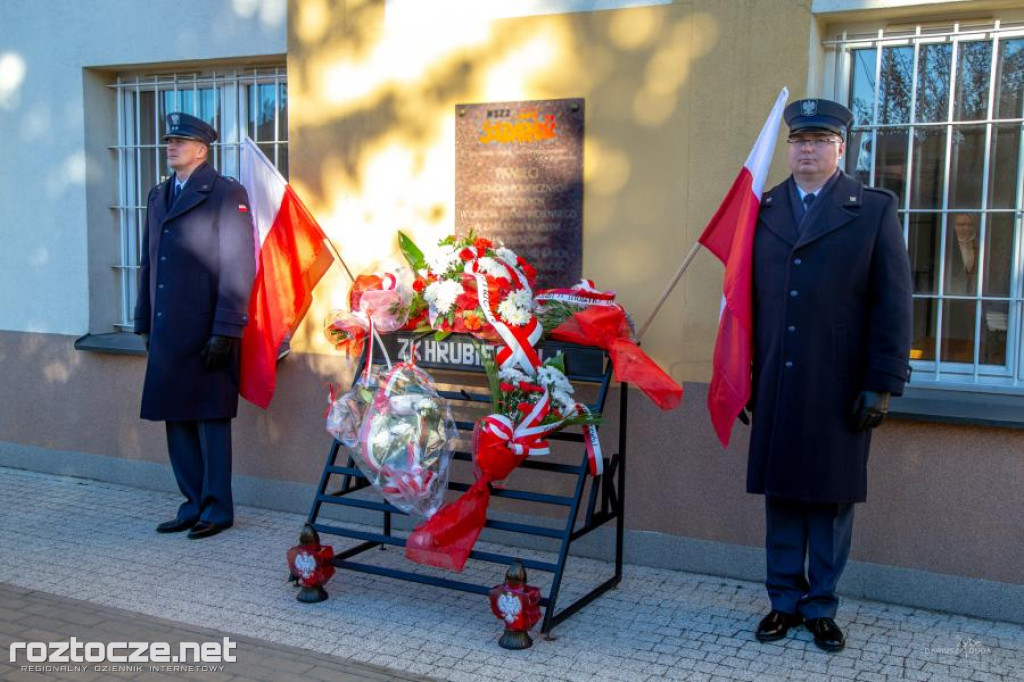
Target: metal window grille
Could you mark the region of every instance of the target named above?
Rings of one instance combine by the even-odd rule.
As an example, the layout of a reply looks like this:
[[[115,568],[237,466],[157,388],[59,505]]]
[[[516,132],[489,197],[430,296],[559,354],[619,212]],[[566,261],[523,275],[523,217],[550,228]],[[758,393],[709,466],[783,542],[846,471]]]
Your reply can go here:
[[[899,196],[899,213],[910,253],[914,285],[914,336],[912,355],[915,381],[1006,390],[1024,387],[1024,297],[1024,234],[1024,23],[990,21],[892,27],[865,34],[842,33],[825,42],[829,68],[834,74],[834,98],[847,103],[855,114],[845,158],[846,171],[868,185],[889,189]]]
[[[211,162],[222,174],[238,178],[240,143],[244,135],[251,137],[287,178],[288,174],[288,118],[286,72],[284,66],[214,72],[176,73],[155,75],[121,74],[111,86],[116,92],[117,116],[117,144],[109,148],[118,156],[118,203],[113,207],[120,236],[117,260],[112,266],[119,274],[121,321],[114,326],[119,330],[131,330],[137,291],[137,276],[141,253],[141,230],[144,226],[147,196],[151,188],[170,174],[163,140],[166,114],[175,111],[189,113],[205,120],[218,130],[219,138],[211,148]]]

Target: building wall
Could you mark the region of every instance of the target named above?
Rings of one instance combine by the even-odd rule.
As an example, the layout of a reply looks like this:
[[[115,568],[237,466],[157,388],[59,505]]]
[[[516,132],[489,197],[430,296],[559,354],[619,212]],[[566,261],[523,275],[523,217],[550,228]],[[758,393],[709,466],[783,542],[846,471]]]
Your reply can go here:
[[[282,54],[286,51],[286,7],[283,0],[253,0],[225,2],[159,0],[142,4],[128,0],[41,3],[4,0],[0,4],[0,129],[5,132],[0,138],[0,201],[5,208],[0,224],[0,291],[25,293],[6,297],[0,308],[0,329],[57,334],[82,334],[90,330],[90,283],[113,293],[110,264],[114,262],[116,227],[108,211],[116,188],[108,145],[116,144],[116,134],[86,129],[99,119],[116,132],[111,116],[113,96],[104,92],[104,74],[145,65]],[[111,248],[90,255],[90,229],[96,229]],[[98,203],[87,204],[86,183],[96,183]],[[106,102],[106,117],[95,117]]]
[[[692,1],[614,11],[520,17],[476,22],[395,23],[385,15],[384,0],[293,0],[285,7],[269,1],[148,3],[144,16],[128,1],[61,5],[66,20],[45,22],[31,13],[34,3],[1,1],[5,22],[0,28],[0,60],[13,54],[25,65],[24,76],[12,90],[0,78],[0,128],[17,132],[0,138],[0,157],[5,159],[0,196],[7,210],[0,224],[0,290],[11,292],[0,304],[0,464],[173,488],[161,425],[137,419],[145,359],[72,350],[75,335],[107,329],[96,315],[109,264],[93,227],[107,218],[110,159],[90,127],[109,125],[108,74],[139,65],[284,54],[288,57],[291,180],[356,272],[396,263],[395,230],[408,230],[424,244],[451,229],[454,195],[454,107],[456,103],[575,97],[587,98],[583,271],[603,288],[614,289],[640,322],[709,218],[742,162],[780,87],[788,84],[794,97],[823,87],[809,39],[823,28],[804,3],[788,0]],[[1023,436],[1019,431],[892,420],[875,434],[868,503],[859,507],[852,568],[842,587],[848,593],[1012,618],[1007,597],[1024,595],[1024,495]],[[698,258],[655,322],[643,345],[687,387],[682,408],[661,414],[634,390],[629,401],[627,512],[629,561],[761,579],[763,568],[763,499],[744,493],[746,430],[738,425],[732,446],[724,452],[714,437],[704,405],[720,297],[721,266],[705,253]],[[330,442],[322,423],[327,381],[344,385],[352,376],[343,359],[329,351],[320,331],[324,313],[346,300],[345,280],[333,270],[316,290],[315,303],[281,369],[276,399],[267,412],[243,403],[234,427],[238,501],[299,510],[309,503]],[[199,17],[199,36],[175,18],[184,13]],[[611,423],[601,433],[606,450],[613,451],[617,432]],[[780,152],[770,182],[785,176]]]

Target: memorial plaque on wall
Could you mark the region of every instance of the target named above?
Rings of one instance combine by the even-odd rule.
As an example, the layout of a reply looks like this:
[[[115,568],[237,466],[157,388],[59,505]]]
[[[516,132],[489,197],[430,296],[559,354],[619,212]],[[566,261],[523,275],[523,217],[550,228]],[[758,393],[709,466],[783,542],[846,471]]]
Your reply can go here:
[[[462,236],[472,229],[478,234],[498,240],[535,265],[538,271],[537,288],[572,286],[582,276],[582,230],[584,99],[561,99],[531,101],[456,105],[456,169],[455,220],[456,232]]]

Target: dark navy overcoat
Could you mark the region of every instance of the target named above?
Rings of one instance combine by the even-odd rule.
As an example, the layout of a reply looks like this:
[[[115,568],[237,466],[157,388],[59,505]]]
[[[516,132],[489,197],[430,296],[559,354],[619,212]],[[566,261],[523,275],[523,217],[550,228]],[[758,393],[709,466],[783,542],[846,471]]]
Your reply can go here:
[[[141,418],[153,420],[188,420],[233,418],[237,411],[239,379],[239,355],[237,347],[233,357],[219,369],[208,371],[202,368],[201,352],[212,334],[240,338],[248,320],[247,307],[255,272],[254,236],[247,192],[239,183],[219,175],[213,167],[205,163],[193,172],[177,200],[170,206],[174,176],[152,188],[148,198],[139,277],[139,289],[134,322],[135,333],[150,333],[150,349],[142,397]]]
[[[816,200],[801,230],[794,215],[795,189],[792,177],[763,195],[754,242],[754,358],[752,400],[753,420],[748,465],[747,492],[808,501],[857,502],[865,501],[870,432],[855,432],[850,425],[851,410],[860,390],[886,391],[899,396],[909,376],[912,302],[909,259],[897,213],[897,200],[891,192],[866,187],[842,173],[830,190]]]

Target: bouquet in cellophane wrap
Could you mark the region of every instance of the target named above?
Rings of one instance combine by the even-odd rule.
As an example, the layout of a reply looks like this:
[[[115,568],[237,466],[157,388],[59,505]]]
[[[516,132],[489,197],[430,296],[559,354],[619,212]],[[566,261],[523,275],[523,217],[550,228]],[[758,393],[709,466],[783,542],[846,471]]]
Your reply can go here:
[[[429,519],[441,505],[447,485],[452,449],[458,435],[448,404],[437,392],[431,379],[423,370],[410,363],[400,363],[381,372],[364,374],[352,389],[331,401],[327,417],[327,429],[340,443],[343,453],[350,456],[369,481],[389,503],[404,512]]]

